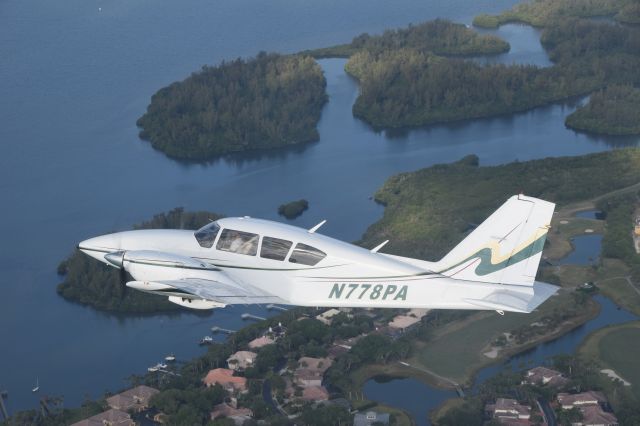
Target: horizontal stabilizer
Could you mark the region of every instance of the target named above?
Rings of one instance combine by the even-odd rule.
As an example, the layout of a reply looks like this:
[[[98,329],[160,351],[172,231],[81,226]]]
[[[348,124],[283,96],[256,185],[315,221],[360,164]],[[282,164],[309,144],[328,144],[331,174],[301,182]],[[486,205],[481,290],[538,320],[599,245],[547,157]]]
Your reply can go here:
[[[464,301],[481,309],[486,309],[526,313],[530,313],[534,310],[542,303],[558,291],[559,287],[540,282],[535,282],[532,288],[533,291],[526,291],[503,289],[498,290],[481,299],[463,299]]]

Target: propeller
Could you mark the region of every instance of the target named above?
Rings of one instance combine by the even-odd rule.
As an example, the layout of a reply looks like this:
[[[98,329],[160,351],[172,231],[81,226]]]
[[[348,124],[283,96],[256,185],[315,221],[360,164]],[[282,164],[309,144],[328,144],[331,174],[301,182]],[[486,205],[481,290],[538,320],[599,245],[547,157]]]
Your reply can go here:
[[[104,256],[107,261],[114,266],[119,269],[119,282],[122,288],[121,294],[123,299],[126,294],[127,288],[126,284],[128,280],[127,272],[124,266],[125,250],[118,251],[109,253]]]

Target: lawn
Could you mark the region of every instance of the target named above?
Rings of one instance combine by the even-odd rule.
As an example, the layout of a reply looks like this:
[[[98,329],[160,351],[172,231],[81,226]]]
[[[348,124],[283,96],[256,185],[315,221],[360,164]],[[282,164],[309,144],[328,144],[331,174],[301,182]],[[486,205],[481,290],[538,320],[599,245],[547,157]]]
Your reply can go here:
[[[530,314],[506,313],[503,317],[494,312],[480,312],[462,321],[451,324],[438,331],[428,342],[416,342],[414,353],[408,362],[454,380],[461,384],[470,383],[473,375],[476,370],[496,360],[487,357],[483,353],[488,350],[492,342],[501,334],[535,322],[557,309],[569,309],[577,306],[569,293],[565,291],[551,298],[536,311]],[[586,306],[579,308],[587,314],[594,309],[594,302],[590,300]],[[543,339],[547,335],[540,336],[537,340]],[[508,351],[522,348],[512,347]]]
[[[611,299],[617,304],[639,316],[640,314],[640,295],[630,286],[628,281],[624,277],[630,275],[630,270],[622,261],[615,259],[604,259],[602,265],[598,270],[594,280],[602,293]]]
[[[613,370],[623,378],[631,383],[631,390],[636,397],[640,399],[640,358],[638,355],[640,352],[640,321],[637,321],[599,330],[588,337],[582,345],[579,350],[581,354],[601,361],[604,366]]]

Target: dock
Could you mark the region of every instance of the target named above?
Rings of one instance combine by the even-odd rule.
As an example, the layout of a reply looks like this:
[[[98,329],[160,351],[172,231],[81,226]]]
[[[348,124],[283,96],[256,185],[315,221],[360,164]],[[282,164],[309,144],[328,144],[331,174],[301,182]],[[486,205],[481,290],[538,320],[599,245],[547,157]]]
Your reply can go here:
[[[262,321],[266,320],[266,318],[255,315],[249,313],[245,313],[241,315],[241,318],[244,320],[249,320],[249,319],[253,320]]]
[[[215,334],[219,333],[232,334],[236,332],[234,330],[226,329],[221,327],[215,326],[214,325],[211,329],[211,332]]]
[[[267,310],[278,310],[283,312],[288,311],[288,308],[287,308],[273,304],[269,304],[265,306]]]

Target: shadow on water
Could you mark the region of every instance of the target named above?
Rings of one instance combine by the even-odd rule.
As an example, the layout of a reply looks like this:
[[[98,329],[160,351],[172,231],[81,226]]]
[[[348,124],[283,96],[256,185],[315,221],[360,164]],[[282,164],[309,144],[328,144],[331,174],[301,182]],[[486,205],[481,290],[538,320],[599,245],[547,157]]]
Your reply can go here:
[[[237,167],[241,167],[264,160],[272,160],[280,162],[289,161],[300,155],[304,154],[305,151],[318,143],[316,140],[278,148],[253,150],[248,152],[238,152],[225,154],[217,156],[204,160],[192,160],[169,157],[170,159],[186,169],[199,166],[204,169],[217,166],[223,163],[230,166]],[[159,149],[155,151],[162,153]]]

